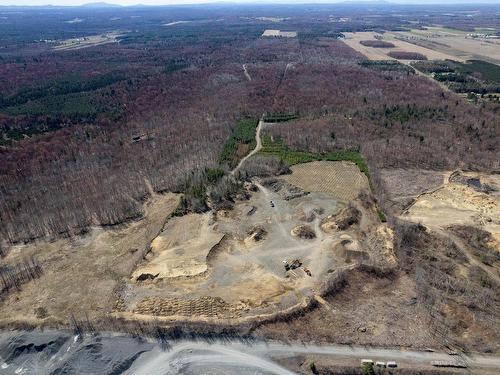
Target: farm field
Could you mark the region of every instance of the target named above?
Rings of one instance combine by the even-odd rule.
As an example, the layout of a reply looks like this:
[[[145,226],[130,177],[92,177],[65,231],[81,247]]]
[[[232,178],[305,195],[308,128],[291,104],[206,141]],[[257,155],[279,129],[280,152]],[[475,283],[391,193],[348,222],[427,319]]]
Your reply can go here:
[[[413,52],[422,54],[430,60],[458,59],[453,55],[428,48],[420,46],[397,39],[395,34],[386,33],[380,34],[373,32],[358,32],[354,33],[348,32],[343,40],[347,45],[366,56],[369,60],[391,60],[395,59],[387,55],[390,52]],[[376,48],[363,45],[359,42],[367,40],[376,40],[376,35],[382,38],[381,40],[389,42],[396,46],[393,48]]]
[[[422,47],[438,51],[451,56],[453,60],[461,61],[472,60],[484,60],[493,63],[500,64],[500,39],[477,37],[474,38],[469,35],[472,33],[459,30],[435,27],[429,27],[425,30],[418,30],[414,29],[408,32],[392,32],[388,33],[393,37],[403,39],[411,43],[414,43]]]

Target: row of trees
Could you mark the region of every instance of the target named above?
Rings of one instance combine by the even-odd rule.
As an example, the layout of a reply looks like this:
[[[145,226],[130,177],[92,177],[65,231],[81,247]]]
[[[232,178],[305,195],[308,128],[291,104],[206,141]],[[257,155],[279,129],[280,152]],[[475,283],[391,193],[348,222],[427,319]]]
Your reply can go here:
[[[40,277],[43,271],[41,265],[36,258],[33,257],[27,258],[16,264],[8,266],[0,266],[0,296],[12,289],[16,289],[19,290],[23,284]]]

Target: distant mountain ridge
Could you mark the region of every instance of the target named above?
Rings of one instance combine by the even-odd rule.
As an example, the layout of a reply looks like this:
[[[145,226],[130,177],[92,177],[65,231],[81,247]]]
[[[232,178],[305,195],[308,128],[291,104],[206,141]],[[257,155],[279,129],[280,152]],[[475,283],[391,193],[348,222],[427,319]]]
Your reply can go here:
[[[123,6],[118,4],[114,4],[103,2],[92,2],[90,3],[82,4],[81,7],[88,8],[102,8],[117,7],[121,7]]]

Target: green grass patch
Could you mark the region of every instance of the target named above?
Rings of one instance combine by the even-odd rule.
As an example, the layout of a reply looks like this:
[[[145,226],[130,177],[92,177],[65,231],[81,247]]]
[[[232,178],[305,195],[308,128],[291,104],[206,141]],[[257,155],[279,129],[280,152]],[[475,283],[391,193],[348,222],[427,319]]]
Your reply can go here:
[[[386,216],[383,211],[382,211],[379,209],[377,209],[377,213],[381,222],[383,223],[387,222],[387,220]]]
[[[367,164],[359,151],[353,150],[340,150],[327,153],[317,153],[305,151],[293,150],[288,147],[281,139],[272,139],[270,135],[267,134],[262,137],[262,148],[260,153],[267,155],[272,155],[277,156],[286,163],[291,166],[297,164],[323,160],[330,161],[350,161],[356,164],[362,173],[363,173],[367,176],[370,188],[373,192],[373,186]]]
[[[265,122],[273,123],[284,122],[290,121],[298,118],[298,114],[288,113],[270,113],[272,114],[268,114],[264,115],[263,120]]]
[[[239,160],[238,150],[241,145],[246,145],[249,151],[256,147],[256,143],[255,139],[257,126],[259,121],[257,119],[249,118],[244,118],[239,121],[234,130],[231,136],[224,146],[219,161],[220,164],[227,164],[231,167],[236,166]]]

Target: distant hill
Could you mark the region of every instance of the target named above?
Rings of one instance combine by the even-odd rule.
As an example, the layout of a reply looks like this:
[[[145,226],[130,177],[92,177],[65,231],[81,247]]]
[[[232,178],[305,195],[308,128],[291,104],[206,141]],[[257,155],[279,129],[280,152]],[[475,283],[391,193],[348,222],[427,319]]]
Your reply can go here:
[[[84,4],[80,7],[89,8],[101,8],[118,7],[122,7],[121,5],[117,4],[112,4],[104,2],[93,2],[91,3]]]

